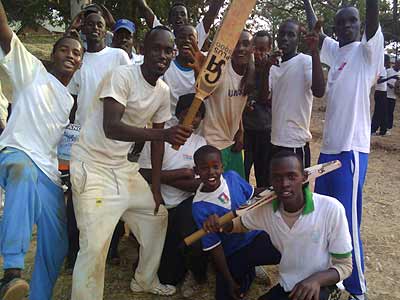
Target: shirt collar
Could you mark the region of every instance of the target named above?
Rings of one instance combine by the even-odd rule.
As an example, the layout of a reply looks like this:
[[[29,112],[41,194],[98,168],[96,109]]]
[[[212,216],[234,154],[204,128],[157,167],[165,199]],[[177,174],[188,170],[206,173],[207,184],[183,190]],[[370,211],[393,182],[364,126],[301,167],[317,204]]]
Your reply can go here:
[[[314,210],[314,204],[313,200],[312,193],[310,190],[308,185],[306,185],[303,189],[303,191],[305,203],[302,214],[305,215],[312,213]],[[280,204],[280,200],[276,199],[272,201],[273,212],[274,211],[275,213],[278,209]]]

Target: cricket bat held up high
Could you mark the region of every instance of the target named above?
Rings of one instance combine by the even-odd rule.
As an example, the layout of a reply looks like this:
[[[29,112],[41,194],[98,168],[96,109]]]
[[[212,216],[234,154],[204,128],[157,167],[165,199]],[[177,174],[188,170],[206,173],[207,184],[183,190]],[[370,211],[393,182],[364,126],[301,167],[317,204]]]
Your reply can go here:
[[[200,72],[196,81],[196,96],[183,122],[183,125],[190,126],[198,111],[203,100],[211,94],[216,89],[218,82],[222,76],[228,62],[234,50],[241,33],[250,14],[255,5],[256,0],[232,0],[225,14],[222,22],[217,32],[209,51],[205,62]],[[179,149],[180,148],[174,145],[174,149]]]

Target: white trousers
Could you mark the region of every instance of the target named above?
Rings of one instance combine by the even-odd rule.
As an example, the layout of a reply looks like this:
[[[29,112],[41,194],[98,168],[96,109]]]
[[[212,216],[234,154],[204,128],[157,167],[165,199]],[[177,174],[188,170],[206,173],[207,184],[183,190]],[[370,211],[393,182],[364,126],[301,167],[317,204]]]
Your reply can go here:
[[[154,215],[155,205],[150,187],[138,171],[138,164],[129,162],[117,168],[107,168],[94,164],[89,164],[77,161],[71,161],[71,178],[74,208],[78,227],[80,231],[79,243],[80,247],[73,273],[72,290],[72,300],[103,300],[104,280],[106,258],[113,232],[120,217],[126,222],[140,244],[139,257],[139,263],[134,276],[137,282],[147,291],[159,283],[157,275],[167,227],[167,210],[161,205],[157,216]]]

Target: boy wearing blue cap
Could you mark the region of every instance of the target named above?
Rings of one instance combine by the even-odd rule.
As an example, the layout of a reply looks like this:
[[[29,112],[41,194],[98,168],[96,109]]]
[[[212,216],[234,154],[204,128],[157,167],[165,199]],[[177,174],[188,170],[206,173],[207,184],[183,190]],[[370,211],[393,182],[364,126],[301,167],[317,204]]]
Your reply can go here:
[[[114,34],[112,43],[112,47],[122,49],[127,52],[132,64],[141,65],[143,62],[143,55],[137,55],[133,44],[134,42],[134,34],[136,30],[135,24],[131,21],[127,19],[118,19],[113,28],[113,32]]]

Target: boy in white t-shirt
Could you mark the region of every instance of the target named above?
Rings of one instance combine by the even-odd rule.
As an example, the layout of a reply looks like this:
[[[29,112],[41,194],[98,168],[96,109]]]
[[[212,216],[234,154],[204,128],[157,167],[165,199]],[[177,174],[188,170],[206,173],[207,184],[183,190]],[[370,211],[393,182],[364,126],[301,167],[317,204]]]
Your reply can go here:
[[[194,43],[197,43],[198,37],[196,29],[190,25],[182,25],[177,28],[175,32],[175,41],[178,51],[177,57],[172,61],[170,66],[162,78],[166,82],[170,89],[171,99],[171,113],[173,117],[169,123],[174,126],[178,121],[175,115],[176,104],[180,96],[191,93],[195,93],[195,87],[196,75],[192,65],[193,61],[193,52],[192,48]]]
[[[165,148],[161,176],[161,192],[164,200],[165,206],[168,210],[168,227],[162,256],[158,273],[161,283],[175,285],[182,281],[186,272],[189,271],[182,287],[182,293],[186,298],[191,296],[194,292],[196,283],[204,283],[206,279],[207,259],[203,253],[199,243],[192,246],[184,251],[179,247],[185,237],[193,233],[197,228],[192,216],[192,202],[194,193],[200,184],[200,180],[194,176],[194,165],[193,156],[196,150],[202,146],[206,145],[206,140],[201,136],[193,133],[183,146],[178,151],[174,150],[170,144],[164,143]],[[151,183],[151,162],[150,158],[151,154],[150,143],[147,142],[141,154],[138,162],[141,168],[139,171],[148,182]],[[187,94],[180,96],[176,106],[175,113],[179,120],[183,121],[194,98],[194,94]],[[203,102],[192,124],[194,131],[198,128],[205,114],[205,106]]]
[[[135,292],[147,292],[159,295],[172,295],[176,291],[174,287],[160,284],[157,273],[167,226],[167,214],[160,190],[160,175],[165,141],[174,144],[183,145],[192,132],[191,128],[180,125],[164,130],[164,122],[170,119],[169,88],[160,78],[169,66],[174,54],[173,34],[167,27],[156,27],[149,31],[145,38],[145,53],[144,62],[141,66],[135,65],[120,66],[106,76],[101,84],[94,102],[92,111],[81,130],[78,142],[72,146],[71,163],[71,178],[74,206],[78,227],[80,231],[80,248],[74,270],[72,284],[72,300],[101,300],[103,297],[105,262],[110,240],[116,225],[121,218],[126,222],[140,244],[139,263],[131,282],[131,290]],[[139,167],[137,163],[132,163],[127,160],[127,155],[132,143],[139,141],[151,141],[152,183],[151,189],[138,171]],[[149,122],[153,122],[152,128],[144,128]]]
[[[245,29],[241,34],[232,55],[231,59],[227,64],[225,71],[219,80],[217,88],[215,90],[206,101],[206,115],[202,125],[203,136],[206,138],[208,144],[213,146],[221,150],[222,158],[225,171],[231,170],[235,171],[245,178],[243,158],[242,154],[243,144],[243,135],[242,116],[248,97],[246,90],[247,79],[245,74],[250,64],[250,59],[253,52],[252,34]]]
[[[112,28],[114,33],[111,47],[119,48],[127,52],[131,62],[133,64],[141,65],[143,62],[143,55],[139,55],[135,53],[134,44],[134,33],[136,32],[136,28],[135,24],[131,21],[127,19],[118,19]]]
[[[370,91],[383,67],[384,51],[384,39],[379,22],[379,9],[378,0],[366,0],[366,16],[364,33],[360,42],[360,30],[361,25],[359,11],[354,7],[350,6],[339,9],[335,16],[335,31],[338,41],[336,41],[322,33],[320,35],[321,61],[331,67],[328,75],[326,99],[327,103],[321,152],[319,160],[320,163],[335,160],[340,160],[342,164],[341,168],[316,180],[315,192],[335,197],[344,205],[353,242],[353,275],[344,281],[344,286],[354,299],[365,300],[366,284],[364,273],[364,257],[360,232],[362,208],[362,191],[367,171],[368,159],[368,154],[370,150],[371,125],[370,114]],[[304,0],[309,26],[314,26],[316,18],[309,0]]]
[[[339,292],[335,284],[349,276],[352,268],[351,257],[352,245],[344,208],[337,199],[310,192],[308,186],[303,187],[303,182],[306,178],[301,158],[295,152],[284,150],[274,155],[271,161],[270,172],[271,183],[277,195],[277,199],[270,203],[250,211],[241,217],[235,219],[221,228],[215,215],[209,217],[204,223],[203,228],[208,232],[227,232],[236,233],[249,232],[249,230],[262,230],[268,233],[272,243],[281,254],[279,265],[279,283],[258,299],[266,300],[312,299],[317,300],[339,299],[330,297]]]
[[[108,72],[121,65],[130,64],[130,59],[126,52],[121,49],[107,47],[105,43],[106,23],[101,14],[93,12],[86,16],[82,27],[82,31],[85,35],[87,40],[87,49],[84,55],[81,68],[74,75],[68,87],[69,91],[77,100],[75,123],[83,125],[89,112],[90,112],[92,103],[95,101],[96,91],[100,83]]]
[[[202,20],[198,24],[196,27],[198,38],[198,46],[200,50],[202,48],[204,43],[207,38],[209,31],[211,27],[214,23],[214,21],[217,16],[220,9],[224,3],[224,0],[213,0],[210,4],[207,12]],[[168,20],[169,24],[171,24],[174,34],[178,27],[182,25],[189,24],[189,17],[187,9],[183,2],[174,2],[169,11]],[[136,2],[139,6],[141,12],[146,21],[148,27],[151,28],[161,25],[161,23],[155,15],[151,8],[147,4],[145,0],[136,0]]]
[[[300,37],[300,26],[296,21],[288,20],[280,25],[277,38],[278,46],[282,53],[282,59],[279,65],[275,65],[267,64],[270,68],[269,77],[269,85],[272,101],[272,113],[271,142],[273,146],[273,154],[283,150],[290,150],[300,155],[306,168],[310,166],[311,157],[309,143],[312,137],[310,131],[310,125],[313,97],[322,97],[325,89],[325,82],[322,67],[319,56],[318,43],[318,34],[311,34],[306,36],[305,40],[311,52],[311,56],[297,52],[298,45]]]
[[[57,146],[69,122],[68,118],[74,102],[66,87],[74,72],[79,68],[84,50],[80,41],[72,37],[64,36],[55,43],[51,55],[52,65],[48,73],[41,61],[29,53],[7,24],[7,16],[0,1],[0,63],[10,78],[13,85],[13,110],[8,123],[0,138],[0,185],[5,191],[5,203],[0,231],[0,246],[3,262],[4,276],[0,282],[0,300],[23,300],[28,295],[29,285],[21,278],[25,256],[29,249],[34,225],[37,225],[37,241],[35,265],[30,284],[29,300],[50,300],[56,280],[68,248],[65,207],[56,152]]]

